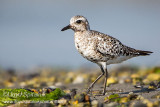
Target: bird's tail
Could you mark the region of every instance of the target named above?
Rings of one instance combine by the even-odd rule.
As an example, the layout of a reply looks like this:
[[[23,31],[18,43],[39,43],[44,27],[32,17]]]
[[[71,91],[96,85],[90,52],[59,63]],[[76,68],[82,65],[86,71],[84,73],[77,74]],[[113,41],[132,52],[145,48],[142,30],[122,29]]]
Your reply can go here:
[[[138,50],[133,48],[127,47],[128,51],[133,55],[138,56],[144,56],[149,55],[154,52],[148,51]]]
[[[147,56],[145,55],[149,55],[154,52],[148,51],[136,50],[138,55]]]

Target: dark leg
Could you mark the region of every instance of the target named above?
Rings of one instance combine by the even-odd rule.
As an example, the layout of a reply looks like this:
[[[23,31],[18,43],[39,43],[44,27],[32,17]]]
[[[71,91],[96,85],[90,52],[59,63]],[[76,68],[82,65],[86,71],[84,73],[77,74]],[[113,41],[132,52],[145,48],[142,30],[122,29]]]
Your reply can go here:
[[[102,67],[103,66],[100,66],[102,73],[103,74],[99,75],[97,79],[91,84],[87,90],[87,94],[88,93],[92,90],[90,89],[93,88],[94,84],[104,75],[104,71]]]
[[[105,70],[105,79],[104,84],[103,95],[105,95],[106,89],[106,87],[108,75],[107,67]]]

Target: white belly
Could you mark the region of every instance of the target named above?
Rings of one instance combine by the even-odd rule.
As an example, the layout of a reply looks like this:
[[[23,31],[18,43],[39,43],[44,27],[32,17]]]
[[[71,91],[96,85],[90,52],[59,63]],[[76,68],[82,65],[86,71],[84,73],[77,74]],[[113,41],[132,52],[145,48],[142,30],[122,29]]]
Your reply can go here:
[[[108,66],[110,64],[120,63],[128,59],[132,58],[132,56],[120,56],[116,58],[111,60],[106,61]]]

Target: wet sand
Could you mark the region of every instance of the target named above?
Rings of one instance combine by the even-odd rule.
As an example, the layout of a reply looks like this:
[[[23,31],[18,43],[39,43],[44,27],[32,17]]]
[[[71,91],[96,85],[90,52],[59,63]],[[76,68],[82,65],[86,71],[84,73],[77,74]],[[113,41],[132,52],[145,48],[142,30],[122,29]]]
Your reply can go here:
[[[94,94],[89,94],[91,98],[91,100],[97,100],[102,103],[104,102],[104,98],[109,95],[114,94],[119,94],[120,96],[121,97],[126,96],[131,92],[132,92],[137,95],[140,95],[146,99],[148,99],[148,100],[153,102],[157,100],[156,98],[151,98],[158,94],[160,94],[160,91],[156,90],[148,90],[148,85],[145,85],[142,89],[140,88],[135,88],[132,84],[128,83],[123,83],[125,84],[113,84],[106,88],[107,92],[106,91],[106,95],[102,95],[98,93],[102,92],[103,88],[103,86],[102,88],[103,84],[95,84],[95,85],[92,91],[93,93]],[[87,84],[72,84],[64,86],[67,88],[65,89],[77,89],[77,93],[79,94],[80,93],[86,92],[87,88]],[[89,87],[89,84],[88,85]]]

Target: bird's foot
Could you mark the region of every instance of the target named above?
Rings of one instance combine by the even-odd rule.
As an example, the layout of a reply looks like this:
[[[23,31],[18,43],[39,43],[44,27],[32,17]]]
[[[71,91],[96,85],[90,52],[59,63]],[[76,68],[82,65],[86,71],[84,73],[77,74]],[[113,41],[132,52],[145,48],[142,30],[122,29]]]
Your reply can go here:
[[[92,90],[91,89],[87,89],[87,94],[92,93]]]
[[[103,90],[102,95],[105,95],[106,91]]]
[[[90,94],[88,93],[92,94],[92,90],[93,86],[90,86],[87,90],[87,94]]]
[[[102,94],[105,95],[106,93],[106,86],[103,90]]]

